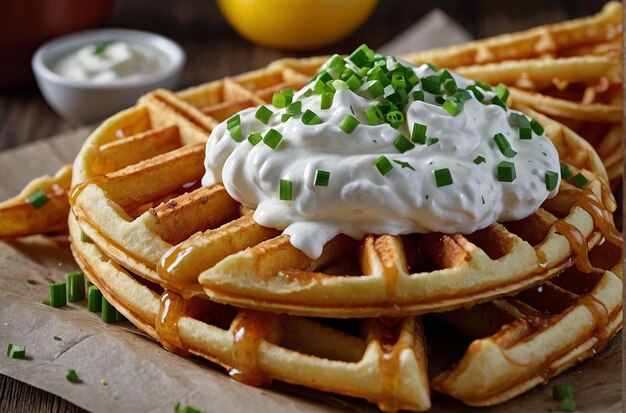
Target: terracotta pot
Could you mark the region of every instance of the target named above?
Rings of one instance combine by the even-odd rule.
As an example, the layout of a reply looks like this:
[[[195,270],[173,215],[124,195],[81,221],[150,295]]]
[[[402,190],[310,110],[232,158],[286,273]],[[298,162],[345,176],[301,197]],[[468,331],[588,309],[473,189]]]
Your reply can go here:
[[[0,18],[0,88],[5,89],[22,87],[34,84],[34,80],[30,65],[30,59],[37,47],[50,39],[66,33],[96,27],[103,24],[113,5],[113,0],[9,0],[3,2]]]

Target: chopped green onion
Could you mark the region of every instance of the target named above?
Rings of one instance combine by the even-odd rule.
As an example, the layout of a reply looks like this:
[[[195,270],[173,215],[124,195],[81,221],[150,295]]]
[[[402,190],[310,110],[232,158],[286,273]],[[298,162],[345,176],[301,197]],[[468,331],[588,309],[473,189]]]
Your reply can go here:
[[[535,133],[535,134],[540,135],[541,135],[544,133],[544,129],[542,125],[537,121],[533,119],[530,123],[530,126]]]
[[[552,389],[552,393],[553,399],[559,401],[563,400],[567,398],[572,399],[573,397],[573,389],[571,385],[554,385]]]
[[[339,126],[344,132],[349,134],[353,132],[359,124],[359,122],[354,116],[350,115],[346,115],[342,121],[341,122]]]
[[[271,128],[266,134],[263,139],[263,142],[273,150],[276,150],[282,139],[282,134],[275,130],[276,129]]]
[[[273,112],[265,106],[264,105],[259,107],[255,114],[256,119],[257,119],[264,124],[267,125],[271,116],[272,116]]]
[[[369,125],[376,125],[382,122],[383,121],[383,117],[382,113],[378,107],[376,106],[372,106],[367,108],[364,112],[368,121]]]
[[[494,104],[501,107],[503,110],[507,111],[508,109],[508,108],[505,102],[504,102],[497,96],[493,96],[491,100],[491,104]]]
[[[317,81],[314,87],[314,92],[317,94],[321,95],[326,89],[326,85],[321,79]]]
[[[384,91],[384,89],[381,83],[377,80],[376,80],[371,82],[371,83],[367,88],[367,90],[371,99],[375,99],[383,95]]]
[[[502,101],[506,103],[510,93],[504,84],[501,83],[497,85],[495,93]]]
[[[335,79],[337,80],[332,81],[331,86],[336,90],[348,90],[350,89],[347,83],[344,81],[340,79]]]
[[[383,70],[380,66],[376,66],[370,71],[368,75],[368,79],[373,80],[380,82],[383,88],[390,84],[390,80],[389,79]]]
[[[380,157],[375,161],[375,165],[378,170],[383,176],[390,172],[393,168],[393,166],[389,160],[384,155]]]
[[[439,76],[441,81],[444,82],[447,80],[453,79],[453,77],[449,71],[445,69],[439,74]]]
[[[434,94],[440,94],[441,82],[439,77],[435,75],[429,76],[421,78],[422,89],[427,92]]]
[[[561,401],[560,406],[561,410],[565,412],[575,412],[576,410],[576,405],[572,398],[566,398]]]
[[[91,312],[100,312],[102,307],[102,295],[100,291],[97,286],[91,285],[88,289],[88,310]]]
[[[444,104],[446,101],[446,99],[442,96],[441,95],[437,95],[436,97],[435,95],[435,101],[440,104]]]
[[[174,412],[177,413],[205,413],[205,412],[199,409],[197,409],[191,406],[186,406],[183,408],[180,407],[180,403],[176,403],[174,407]]]
[[[430,63],[426,63],[426,64],[432,71],[437,72],[439,71],[438,65],[437,67],[435,64]]]
[[[241,142],[244,139],[241,127],[241,125],[237,125],[232,128],[228,129],[229,132],[232,139],[237,142]]]
[[[484,91],[491,91],[493,90],[491,86],[491,85],[488,84],[480,81],[477,81],[473,84]]]
[[[404,161],[398,160],[393,160],[393,162],[398,164],[403,168],[408,168],[414,171],[415,171],[415,168],[409,163]]]
[[[561,177],[565,179],[568,179],[572,177],[572,175],[569,169],[567,164],[563,163],[561,165]]]
[[[286,113],[281,115],[281,122],[285,122],[292,117],[292,116]]]
[[[291,103],[293,99],[294,93],[293,89],[289,87],[288,87],[279,92],[284,96],[285,96],[287,103],[287,105]]]
[[[85,298],[85,282],[84,275],[82,271],[73,271],[67,273],[67,302],[74,302],[86,299]]]
[[[587,178],[581,173],[577,173],[573,178],[574,181],[580,188],[584,188],[589,182]]]
[[[18,359],[22,359],[25,358],[25,346],[9,343],[7,348],[7,352],[6,354],[8,358]]]
[[[450,78],[452,79],[446,79],[443,83],[443,85],[444,89],[450,93],[454,93],[456,92],[458,88],[456,83],[454,79]]]
[[[281,93],[274,93],[272,97],[272,105],[277,108],[283,108],[287,106],[287,100],[285,96]]]
[[[446,100],[443,105],[443,109],[447,111],[450,115],[454,117],[455,116],[462,110],[463,106],[462,104],[453,100]]]
[[[525,140],[533,139],[532,138],[532,132],[531,128],[523,128],[523,127],[519,129],[519,138]]]
[[[509,114],[509,121],[510,125],[515,127],[522,128],[529,128],[530,126],[530,122],[528,118],[522,114],[512,112],[512,113]]]
[[[81,233],[80,238],[81,242],[90,242],[90,238],[88,236],[85,232],[81,230]]]
[[[497,180],[501,182],[513,182],[516,178],[516,172],[515,168],[514,163],[507,161],[501,161],[497,166]]]
[[[486,160],[483,156],[479,155],[473,160],[473,164],[474,163],[478,165],[478,164],[485,163],[486,161]]]
[[[330,177],[330,172],[323,170],[319,170],[319,168],[316,172],[314,181],[314,185],[317,186],[324,186],[324,187],[328,186]]]
[[[312,111],[307,109],[304,113],[301,120],[306,125],[313,125],[322,123],[322,121],[316,113]]]
[[[30,278],[26,280],[27,283],[31,285],[35,285],[39,283],[36,280],[32,279],[31,280]]]
[[[472,99],[471,95],[468,91],[463,89],[460,89],[455,92],[453,96],[458,102],[462,104]]]
[[[441,169],[437,169],[433,171],[437,187],[441,187],[451,185],[453,182],[452,176],[450,170],[447,168],[443,168]]]
[[[248,140],[253,146],[257,144],[261,141],[263,140],[262,134],[260,132],[256,132],[249,135]]]
[[[384,87],[384,92],[383,96],[387,98],[388,97],[395,93],[395,91],[394,87],[390,84]]]
[[[393,143],[393,145],[400,153],[404,153],[409,150],[414,148],[416,146],[408,140],[406,137],[401,134],[400,134]]]
[[[41,302],[42,304],[50,306],[50,300],[42,300]]]
[[[466,88],[469,90],[473,93],[476,99],[482,102],[485,96],[484,95],[475,85],[471,85]]]
[[[126,321],[126,319],[124,315],[116,309],[115,316],[115,322],[121,322]]]
[[[66,375],[66,379],[71,382],[73,383],[77,383],[80,382],[80,379],[78,375],[74,369],[68,369]]]
[[[512,158],[516,156],[517,152],[513,150],[509,142],[506,138],[502,133],[497,133],[493,138],[498,148],[503,155],[508,158]]]
[[[305,91],[301,96],[302,97],[309,97],[313,94],[313,90],[311,89],[309,89]]]
[[[292,103],[287,107],[286,114],[293,116],[300,114],[302,110],[302,103],[301,101],[297,101]]]
[[[397,128],[403,125],[404,119],[402,112],[398,111],[391,111],[385,115],[385,119],[393,128]]]
[[[321,100],[320,109],[325,110],[325,109],[329,109],[332,105],[334,96],[334,94],[330,92],[323,92],[321,96]]]
[[[392,76],[391,85],[392,85],[394,89],[398,89],[402,88],[403,89],[407,87],[405,78],[403,75],[399,74],[393,74]]]
[[[116,322],[116,310],[114,306],[110,304],[104,296],[101,299],[101,311],[102,321],[106,323],[112,323]]]
[[[413,93],[413,99],[416,101],[424,101],[424,94],[423,90],[418,90],[414,92]]]
[[[26,198],[27,202],[33,207],[36,209],[38,209],[42,207],[48,203],[49,199],[43,189],[40,188]]]
[[[66,297],[66,284],[64,283],[55,282],[50,284],[50,306],[58,308],[59,307],[66,306],[67,302]]]
[[[227,129],[231,130],[230,129],[240,125],[241,123],[241,119],[239,114],[236,115],[227,120]]]
[[[330,60],[328,66],[329,67],[339,74],[339,73],[343,72],[344,68],[345,68],[346,62],[342,57],[338,55],[334,55]]]
[[[280,179],[279,182],[279,199],[285,201],[291,201],[292,199],[292,192],[293,186],[292,181],[285,179]]]
[[[108,47],[110,45],[116,41],[109,39],[108,40],[104,40],[96,42],[94,46],[93,53],[95,55],[100,57],[104,57],[104,53]]]
[[[555,172],[551,171],[547,171],[545,174],[544,181],[545,179],[546,188],[548,191],[552,191],[556,188],[558,181],[558,174]]]
[[[426,142],[426,136],[427,126],[423,124],[418,123],[414,123],[411,135],[411,141],[415,143],[421,144],[425,144]]]
[[[352,75],[347,79],[345,83],[346,83],[351,91],[355,92],[360,88],[362,84],[360,80],[355,76],[357,75]]]
[[[438,142],[439,140],[439,139],[435,137],[433,138],[429,138],[427,142],[427,146],[430,146]]]
[[[62,338],[58,336],[53,336],[53,339],[56,341],[62,341]]]
[[[360,45],[348,58],[350,60],[358,67],[363,67],[374,59],[374,52],[368,47],[364,44]]]

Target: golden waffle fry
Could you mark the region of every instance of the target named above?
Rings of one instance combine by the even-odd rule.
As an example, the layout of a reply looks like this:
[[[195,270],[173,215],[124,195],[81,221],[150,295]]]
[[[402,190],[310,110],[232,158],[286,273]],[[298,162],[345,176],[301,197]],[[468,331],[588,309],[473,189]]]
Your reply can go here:
[[[67,198],[67,193],[69,189],[72,175],[72,169],[70,165],[66,165],[57,172],[54,177],[45,176],[34,179],[16,196],[0,204],[0,238],[11,237],[17,237],[44,233],[67,232],[67,216],[69,209]],[[32,197],[39,195],[37,199]]]

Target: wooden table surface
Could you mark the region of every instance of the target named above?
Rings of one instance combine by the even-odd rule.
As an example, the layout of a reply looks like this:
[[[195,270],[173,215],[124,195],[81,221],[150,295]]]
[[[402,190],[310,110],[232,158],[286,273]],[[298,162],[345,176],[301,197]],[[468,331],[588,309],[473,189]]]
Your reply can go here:
[[[303,56],[349,52],[361,43],[366,43],[374,49],[384,44],[417,21],[434,7],[440,8],[476,38],[480,38],[597,13],[606,1],[536,0],[517,1],[463,0],[381,0],[368,22],[350,37],[331,47],[299,54],[269,49],[251,44],[239,37],[228,25],[219,12],[213,0],[182,0],[175,2],[158,2],[147,0],[117,1],[105,25],[109,27],[121,27],[156,32],[174,39],[185,48],[188,58],[180,86],[185,87],[261,67],[276,59],[290,55]],[[70,130],[78,126],[60,119],[47,105],[38,91],[34,88],[15,91],[0,91],[0,151]],[[59,397],[0,374],[0,412],[80,412],[85,411]]]

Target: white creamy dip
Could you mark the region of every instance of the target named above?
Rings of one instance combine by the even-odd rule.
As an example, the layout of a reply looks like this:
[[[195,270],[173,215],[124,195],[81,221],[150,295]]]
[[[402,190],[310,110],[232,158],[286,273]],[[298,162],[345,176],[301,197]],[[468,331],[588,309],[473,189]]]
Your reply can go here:
[[[336,90],[330,109],[320,109],[321,96],[315,93],[305,98],[305,93],[314,83],[294,94],[293,101],[302,101],[302,111],[312,110],[323,122],[315,125],[304,125],[301,113],[281,122],[281,116],[287,109],[266,105],[273,113],[266,126],[256,118],[257,107],[244,110],[239,114],[243,141],[237,142],[232,138],[225,121],[217,126],[208,139],[205,162],[206,172],[202,182],[206,187],[221,182],[233,198],[248,207],[255,208],[254,220],[261,225],[284,230],[294,246],[314,258],[321,254],[324,244],[342,232],[358,240],[368,233],[393,235],[424,232],[469,233],[484,228],[497,221],[519,220],[530,215],[549,197],[556,195],[560,178],[559,155],[550,140],[533,132],[532,139],[520,139],[518,127],[512,126],[511,113],[519,113],[473,99],[467,100],[459,114],[452,116],[435,101],[435,95],[425,92],[424,101],[414,100],[412,92],[421,90],[421,82],[412,89],[403,112],[405,121],[397,129],[386,123],[370,126],[363,111],[380,101],[367,98],[366,83],[355,93],[349,90]],[[415,122],[427,126],[426,137],[431,144],[417,144],[402,154],[393,144],[400,134],[410,139]],[[275,150],[262,141],[253,146],[246,138],[257,131],[264,136],[271,128],[281,133],[283,138]],[[514,163],[516,178],[511,182],[502,182],[498,177],[498,165],[503,161]],[[502,133],[517,154],[507,158],[495,143],[494,135]],[[292,181],[292,200],[280,200],[279,194],[280,179]],[[350,134],[338,127],[347,115],[353,115],[360,123]],[[452,178],[452,184],[438,186],[434,171],[447,168]],[[399,61],[402,65],[410,67],[419,78],[436,74],[427,64],[418,67]],[[384,155],[394,167],[384,176],[374,163]],[[328,186],[314,185],[317,169],[330,172]],[[458,88],[466,88],[475,82],[453,74]],[[556,180],[556,188],[548,191],[547,172]],[[496,92],[483,91],[484,102],[489,102]],[[392,69],[397,61],[387,57],[387,67]]]
[[[128,79],[142,77],[156,72],[166,65],[168,57],[154,48],[143,44],[106,40],[85,46],[61,58],[53,67],[53,71],[68,79],[96,82],[107,82],[119,79]]]

